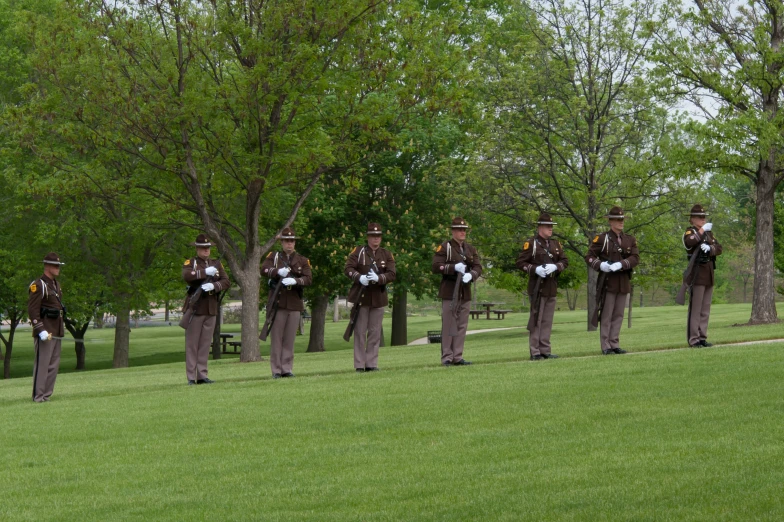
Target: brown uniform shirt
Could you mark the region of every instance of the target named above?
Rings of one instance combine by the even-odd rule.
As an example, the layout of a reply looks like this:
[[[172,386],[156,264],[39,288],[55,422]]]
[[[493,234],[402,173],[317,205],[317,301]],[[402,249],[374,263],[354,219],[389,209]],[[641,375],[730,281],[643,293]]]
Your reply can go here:
[[[455,264],[462,262],[467,265],[466,272],[472,274],[472,284],[482,275],[481,259],[476,248],[464,242],[464,252],[465,260],[461,255],[460,243],[452,239],[440,245],[433,258],[432,265],[432,273],[443,275],[439,290],[438,298],[451,300],[457,278],[463,275],[455,271]],[[462,284],[459,296],[460,301],[471,301],[471,285]]]
[[[559,274],[565,270],[568,265],[568,260],[560,243],[555,239],[546,240],[537,234],[525,242],[516,262],[516,266],[529,275],[528,294],[532,294],[538,276],[535,271],[537,267],[547,264],[555,264],[558,270],[545,278],[540,285],[541,297],[557,297],[557,281]]]
[[[215,289],[209,292],[202,292],[201,296],[194,309],[194,315],[204,315],[213,316],[217,315],[218,309],[218,294],[222,291],[226,290],[230,285],[229,279],[222,265],[218,260],[210,259],[204,260],[198,257],[185,260],[182,270],[182,278],[192,287],[198,287],[205,283],[208,277],[204,270],[209,267],[215,267],[218,271],[210,282],[214,283]]]
[[[630,282],[633,268],[639,264],[639,253],[636,238],[622,232],[619,239],[617,235],[610,230],[595,237],[592,242],[585,258],[587,265],[599,272],[601,261],[606,261],[611,264],[619,261],[623,265],[620,271],[608,273],[605,280],[608,292],[616,294],[626,294],[631,292],[631,286]],[[617,251],[620,247],[621,252]]]
[[[309,259],[295,252],[289,257],[283,252],[270,252],[262,264],[261,271],[263,277],[271,279],[276,283],[282,278],[278,275],[278,269],[288,266],[291,270],[287,277],[295,278],[298,283],[290,288],[282,287],[278,295],[278,309],[297,311],[304,311],[304,303],[297,289],[312,284],[312,273]],[[275,289],[270,289],[268,299],[273,293]]]
[[[689,226],[682,239],[689,258],[694,254],[703,255],[704,263],[698,258],[696,268],[697,272],[693,284],[700,286],[713,286],[715,282],[714,278],[715,262],[716,256],[722,255],[722,247],[713,235],[711,231],[706,232],[700,237],[697,227]],[[709,245],[712,249],[707,253],[703,253],[699,245],[703,242]],[[683,280],[688,284],[690,281]]]
[[[36,337],[44,330],[53,335],[59,337],[63,337],[65,329],[64,324],[62,297],[62,292],[59,282],[43,275],[38,279],[34,280],[29,286],[28,305],[28,316],[33,329],[33,336]],[[58,312],[58,317],[42,317],[42,308],[49,310],[54,310]]]
[[[380,247],[374,252],[368,245],[354,248],[347,260],[344,270],[346,276],[353,280],[353,284],[348,295],[348,302],[356,303],[358,299],[363,286],[359,281],[362,275],[367,275],[371,268],[379,277],[379,281],[375,283],[371,282],[366,288],[361,304],[373,308],[388,306],[388,294],[386,290],[386,285],[395,281],[396,275],[395,261],[390,251]]]

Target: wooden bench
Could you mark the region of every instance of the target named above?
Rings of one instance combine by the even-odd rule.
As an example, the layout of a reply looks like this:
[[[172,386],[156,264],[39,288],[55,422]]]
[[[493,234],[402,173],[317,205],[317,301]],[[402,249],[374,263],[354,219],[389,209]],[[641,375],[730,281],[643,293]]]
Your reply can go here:
[[[435,343],[441,343],[441,339],[442,333],[439,329],[439,331],[428,331],[427,334],[428,342],[432,344]]]
[[[496,319],[500,320],[504,319],[506,314],[513,312],[510,310],[491,310],[492,313],[496,314]]]
[[[236,336],[232,333],[220,333],[219,335],[221,339],[222,345],[222,354],[233,353],[241,353],[237,349],[241,349],[241,341],[229,341],[227,340]],[[228,351],[227,345],[232,347],[232,352]]]
[[[312,316],[306,311],[303,312],[302,315],[303,322],[308,322],[311,320]]]
[[[233,341],[226,343],[233,348],[231,352],[225,351],[222,353],[232,353],[237,354],[241,353],[241,342],[239,341]]]
[[[485,314],[485,310],[470,310],[470,314],[472,319],[478,319],[483,315]]]

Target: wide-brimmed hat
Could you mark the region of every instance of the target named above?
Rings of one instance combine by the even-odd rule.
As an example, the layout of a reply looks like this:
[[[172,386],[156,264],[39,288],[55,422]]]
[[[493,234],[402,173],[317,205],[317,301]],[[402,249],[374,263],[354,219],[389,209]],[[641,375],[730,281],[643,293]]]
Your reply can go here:
[[[49,252],[51,253],[46,254],[43,260],[43,263],[46,264],[56,265],[58,266],[63,265],[66,263],[60,262],[59,256],[55,253],[53,252]]]
[[[194,242],[190,244],[193,246],[200,247],[204,248],[213,246],[210,240],[206,234],[199,234]]]
[[[552,221],[550,214],[546,212],[542,212],[539,216],[538,220],[536,222],[537,225],[556,225],[557,223]]]
[[[691,217],[705,217],[709,216],[709,215],[706,210],[703,206],[699,204],[695,204],[688,215]]]
[[[278,239],[282,240],[283,239],[288,239],[293,240],[300,239],[295,233],[291,227],[287,227],[283,229],[278,237]]]
[[[461,217],[456,217],[452,220],[451,224],[451,228],[454,229],[468,229],[469,227],[465,220]]]
[[[610,212],[606,215],[603,217],[610,219],[617,219],[624,220],[625,216],[623,211],[620,206],[615,206],[610,209]]]
[[[383,233],[380,224],[372,222],[368,224],[367,233],[367,235],[382,235]]]

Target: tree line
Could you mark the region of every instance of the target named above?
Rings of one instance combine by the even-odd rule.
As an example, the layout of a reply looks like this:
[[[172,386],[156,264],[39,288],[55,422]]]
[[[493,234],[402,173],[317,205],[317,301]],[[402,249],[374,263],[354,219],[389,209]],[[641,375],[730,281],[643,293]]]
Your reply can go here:
[[[161,302],[175,307],[183,292],[178,270],[198,230],[213,239],[242,297],[242,361],[259,360],[260,265],[282,227],[293,226],[302,237],[297,249],[312,260],[314,280],[306,295],[314,312],[309,350],[321,350],[327,303],[349,286],[341,272],[347,253],[361,240],[367,221],[379,221],[398,263],[399,279],[393,286],[393,345],[406,343],[406,299],[432,295],[437,286],[427,269],[435,247],[447,234],[450,215],[463,214],[473,226],[472,241],[489,261],[488,279],[500,288],[522,289],[513,261],[540,210],[559,220],[557,236],[575,258],[585,256],[589,239],[604,228],[603,213],[618,203],[630,214],[629,232],[638,237],[643,261],[634,280],[637,286],[675,284],[684,263],[680,242],[686,210],[697,201],[707,206],[734,243],[754,246],[751,324],[777,322],[775,274],[784,264],[773,243],[780,230],[782,119],[777,115],[782,84],[782,2],[693,0],[520,0],[473,2],[414,0],[267,1],[255,0],[0,0],[0,222],[4,234],[0,247],[0,313],[11,329],[0,334],[8,376],[16,326],[25,320],[27,284],[36,276],[43,253],[55,249],[67,263],[63,276],[73,336],[82,339],[94,315],[107,311],[117,316],[113,366],[128,366],[131,313]],[[588,284],[588,318],[592,312],[595,272],[573,267],[564,286]]]

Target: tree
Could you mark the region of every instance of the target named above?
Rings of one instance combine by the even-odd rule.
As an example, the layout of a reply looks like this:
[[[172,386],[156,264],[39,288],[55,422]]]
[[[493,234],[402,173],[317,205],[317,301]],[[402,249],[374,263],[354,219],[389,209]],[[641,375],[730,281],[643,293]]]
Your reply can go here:
[[[537,215],[545,209],[559,222],[555,235],[579,260],[586,255],[590,240],[607,226],[603,217],[612,205],[620,204],[631,217],[626,232],[638,235],[676,208],[683,208],[684,175],[666,160],[681,138],[677,124],[647,85],[645,57],[651,39],[643,34],[643,25],[653,13],[653,4],[618,0],[575,1],[567,0],[539,0],[529,3],[513,2],[508,10],[489,22],[485,36],[486,50],[478,64],[487,79],[479,92],[487,125],[476,154],[474,177],[468,177],[471,190],[477,194],[476,207],[503,219],[490,221],[505,240],[519,246],[528,232],[520,232],[521,224],[530,231]],[[589,319],[595,306],[596,272],[587,268]],[[503,251],[514,250],[508,244]]]
[[[755,186],[754,202],[756,211],[754,281],[750,325],[777,322],[775,301],[774,229],[775,193],[784,178],[780,152],[784,139],[784,122],[779,111],[784,80],[784,18],[782,1],[698,0],[691,1],[669,0],[664,4],[662,23],[650,25],[655,39],[652,56],[656,63],[661,87],[672,95],[691,103],[699,117],[690,125],[697,141],[693,165],[707,171],[726,172],[749,179]]]

